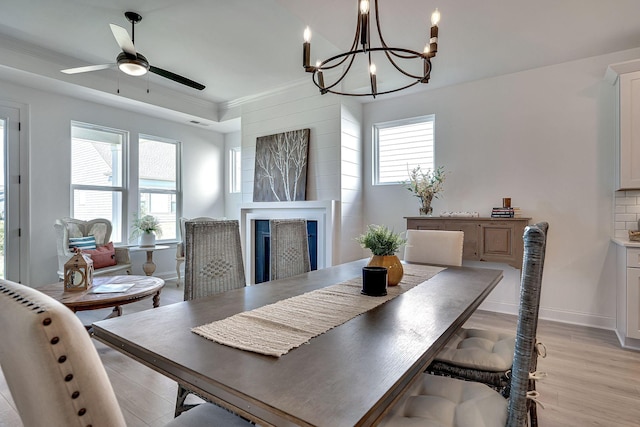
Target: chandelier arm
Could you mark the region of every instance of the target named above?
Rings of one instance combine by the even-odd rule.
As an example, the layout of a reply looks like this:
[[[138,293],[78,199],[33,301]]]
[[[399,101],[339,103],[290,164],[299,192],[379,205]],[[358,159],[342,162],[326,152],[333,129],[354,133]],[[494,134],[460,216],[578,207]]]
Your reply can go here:
[[[386,48],[388,47],[382,35],[380,24],[378,6],[378,2],[379,1],[375,0],[375,7],[376,23],[377,31],[382,47]]]
[[[342,56],[345,56],[339,63],[333,66],[324,68],[320,67],[316,68],[313,75],[313,81],[315,85],[323,91],[333,93],[330,89],[334,87],[338,84],[345,78],[349,71],[354,61],[356,56],[354,55],[363,51],[360,50],[352,52],[351,59],[348,65],[345,70],[342,74],[334,83],[329,86],[321,87],[315,79],[316,71],[321,72],[322,70],[331,69],[340,64],[346,61],[349,57],[348,53],[335,56],[324,61],[326,63],[338,58]]]
[[[376,96],[381,95],[397,92],[411,87],[421,82],[419,81],[415,81],[406,85],[395,89],[389,90],[382,92],[378,92],[375,94]],[[327,89],[326,92],[332,93],[337,95],[350,96],[372,96],[372,93],[349,93],[336,91]]]
[[[397,54],[394,50],[386,50],[385,48],[384,52],[387,58],[397,71],[409,77],[414,78],[422,79],[429,76],[426,74],[423,76],[417,76],[409,73],[404,70],[391,58],[391,53],[398,57],[408,59],[412,59],[420,57],[424,58],[424,56],[420,54],[416,53],[413,55],[409,55],[405,56]],[[429,66],[429,75],[430,73],[430,64]],[[393,49],[395,48],[390,48]]]

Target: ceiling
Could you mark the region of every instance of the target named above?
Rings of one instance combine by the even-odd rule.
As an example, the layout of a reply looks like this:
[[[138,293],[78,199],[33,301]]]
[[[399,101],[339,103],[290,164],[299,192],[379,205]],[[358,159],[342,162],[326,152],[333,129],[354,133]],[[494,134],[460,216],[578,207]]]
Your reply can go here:
[[[118,87],[138,86],[152,93],[147,100],[139,95],[136,102],[151,105],[164,94],[165,98],[182,98],[216,110],[220,105],[275,91],[293,84],[312,84],[302,65],[302,33],[307,24],[312,28],[311,53],[312,62],[340,53],[350,46],[355,30],[357,1],[350,0],[2,0],[0,19],[0,43],[39,58],[30,64],[6,54],[0,57],[0,78],[12,79],[45,77],[48,85],[59,81],[65,88],[78,87],[106,93],[113,98]],[[418,50],[424,46],[430,25],[430,14],[437,6],[441,13],[438,54],[433,60],[433,71],[429,85],[420,85],[423,90],[639,47],[640,43],[640,0],[536,0],[464,0],[450,1],[420,0],[380,0],[382,31],[388,44]],[[206,85],[206,90],[196,91],[153,74],[146,77],[133,78],[111,69],[70,76],[60,73],[59,69],[96,64],[113,63],[120,50],[108,26],[111,22],[131,30],[123,14],[127,10],[138,12],[144,17],[135,32],[135,48],[144,54],[152,65],[178,73]],[[379,66],[378,79],[385,84],[393,83],[391,73],[383,74]],[[198,113],[187,112],[186,116],[199,117]]]

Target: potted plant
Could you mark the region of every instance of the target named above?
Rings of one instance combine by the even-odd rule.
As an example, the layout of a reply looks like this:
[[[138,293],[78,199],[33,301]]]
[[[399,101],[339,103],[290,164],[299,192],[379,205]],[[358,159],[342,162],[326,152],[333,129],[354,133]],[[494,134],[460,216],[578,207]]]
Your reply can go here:
[[[369,225],[366,232],[355,239],[364,248],[370,249],[373,254],[367,266],[379,266],[386,267],[388,271],[388,286],[396,286],[401,280],[403,275],[403,268],[399,258],[397,257],[396,253],[406,240],[400,233],[396,233],[385,226],[379,225]]]
[[[434,170],[423,171],[420,166],[418,166],[409,172],[409,180],[405,182],[408,190],[414,193],[415,197],[419,198],[420,202],[420,215],[431,215],[433,209],[431,205],[433,198],[438,198],[438,194],[443,190],[443,184],[445,180],[444,166],[441,166]]]
[[[145,215],[140,218],[135,212],[132,227],[131,239],[139,238],[139,246],[144,247],[155,246],[155,242],[156,236],[161,237],[162,233],[161,227],[157,218],[151,215]]]

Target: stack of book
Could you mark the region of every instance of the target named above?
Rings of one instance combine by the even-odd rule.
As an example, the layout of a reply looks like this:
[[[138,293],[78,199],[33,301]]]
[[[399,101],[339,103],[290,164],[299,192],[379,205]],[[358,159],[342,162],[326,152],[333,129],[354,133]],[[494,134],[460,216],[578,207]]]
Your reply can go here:
[[[494,218],[515,218],[516,208],[508,207],[494,207],[492,210],[491,217]]]

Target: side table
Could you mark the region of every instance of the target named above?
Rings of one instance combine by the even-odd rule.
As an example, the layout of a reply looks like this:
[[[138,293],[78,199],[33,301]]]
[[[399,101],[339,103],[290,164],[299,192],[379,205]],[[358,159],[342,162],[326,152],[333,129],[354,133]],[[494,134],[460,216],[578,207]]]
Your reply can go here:
[[[164,245],[156,245],[152,246],[138,246],[130,247],[129,249],[131,252],[146,251],[146,261],[143,265],[143,270],[147,276],[152,276],[156,268],[156,266],[153,260],[153,252],[157,250],[162,250],[170,248],[170,246]]]

